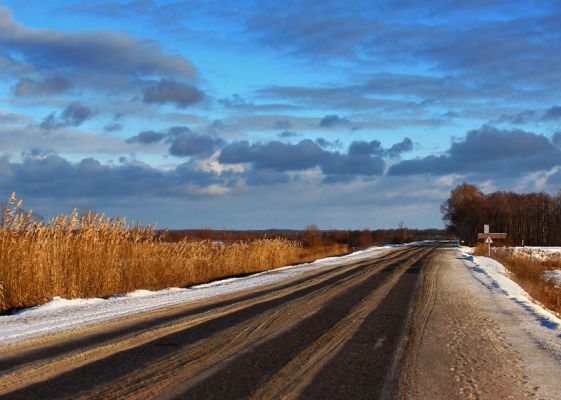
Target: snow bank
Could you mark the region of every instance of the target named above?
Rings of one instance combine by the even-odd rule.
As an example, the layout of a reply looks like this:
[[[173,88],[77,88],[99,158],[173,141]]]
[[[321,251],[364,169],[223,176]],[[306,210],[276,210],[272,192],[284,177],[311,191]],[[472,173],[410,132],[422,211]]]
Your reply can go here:
[[[535,302],[528,293],[524,290],[516,283],[508,278],[508,273],[504,266],[495,260],[487,257],[479,256],[473,256],[470,252],[464,251],[470,248],[459,248],[463,259],[479,281],[490,290],[509,299],[518,305],[524,313],[527,325],[538,325],[547,329],[553,334],[552,338],[558,342],[557,346],[561,345],[561,320],[553,313]]]
[[[184,303],[192,302],[215,296],[246,290],[259,286],[267,285],[307,271],[369,258],[373,256],[384,254],[399,246],[390,245],[379,247],[373,247],[339,257],[330,257],[299,265],[279,268],[239,278],[231,278],[186,288],[171,288],[157,291],[139,290],[130,293],[116,295],[106,299],[74,299],[70,300],[56,297],[47,303],[39,306],[21,310],[14,315],[0,316],[0,344],[8,344],[38,336],[95,324],[132,315],[164,308]]]

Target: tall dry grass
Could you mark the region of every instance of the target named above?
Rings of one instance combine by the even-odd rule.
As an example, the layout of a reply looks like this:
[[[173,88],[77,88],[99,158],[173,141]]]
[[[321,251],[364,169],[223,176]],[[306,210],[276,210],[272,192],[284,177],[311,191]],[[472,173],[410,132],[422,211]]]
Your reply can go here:
[[[0,311],[40,304],[55,296],[67,298],[86,297],[104,297],[137,289],[160,289],[173,286],[180,287],[207,282],[218,278],[246,274],[345,252],[348,247],[339,245],[308,249],[302,247],[301,243],[282,239],[265,239],[227,244],[204,241],[183,241],[171,244],[159,241],[153,226],[143,227],[128,223],[125,218],[109,218],[93,212],[78,213],[75,209],[70,215],[60,215],[45,222],[34,219],[31,211],[25,212],[20,209],[21,202],[12,194],[7,205],[3,206],[0,223]]]
[[[544,272],[554,270],[561,270],[561,258],[554,257],[544,258],[537,258],[532,256],[532,253],[516,251],[511,248],[506,247],[502,248],[492,248],[491,257],[501,263],[509,273],[509,277],[516,282],[533,298],[544,306],[558,315],[561,315],[561,287],[552,279],[544,279]],[[488,256],[487,245],[478,245],[475,249],[474,255]]]

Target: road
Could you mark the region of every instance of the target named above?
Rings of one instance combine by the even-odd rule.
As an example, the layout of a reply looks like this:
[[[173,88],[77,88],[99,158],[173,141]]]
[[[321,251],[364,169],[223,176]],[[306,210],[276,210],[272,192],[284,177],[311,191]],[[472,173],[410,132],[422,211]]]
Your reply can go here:
[[[358,399],[393,398],[408,349],[414,342],[410,321],[423,321],[423,315],[412,318],[416,298],[430,299],[430,284],[424,283],[430,261],[438,251],[438,244],[400,248],[368,260],[306,272],[279,283],[210,299],[80,331],[50,340],[28,342],[11,352],[0,354],[0,399],[150,399],[236,399],[245,398],[262,399],[287,398]]]

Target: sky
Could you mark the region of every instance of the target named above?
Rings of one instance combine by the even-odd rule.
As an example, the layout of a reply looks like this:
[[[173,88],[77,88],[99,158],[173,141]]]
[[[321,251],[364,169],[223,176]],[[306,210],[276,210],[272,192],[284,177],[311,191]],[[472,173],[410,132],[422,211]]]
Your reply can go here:
[[[455,186],[464,182],[476,183],[485,193],[498,190],[556,192],[561,184],[561,5],[560,1],[438,0],[427,2],[404,0],[374,1],[187,1],[125,0],[79,1],[0,0],[0,200],[15,191],[25,206],[46,217],[86,208],[160,227],[234,229],[301,228],[312,223],[324,228],[392,228],[401,222],[410,227],[442,227],[440,206]]]

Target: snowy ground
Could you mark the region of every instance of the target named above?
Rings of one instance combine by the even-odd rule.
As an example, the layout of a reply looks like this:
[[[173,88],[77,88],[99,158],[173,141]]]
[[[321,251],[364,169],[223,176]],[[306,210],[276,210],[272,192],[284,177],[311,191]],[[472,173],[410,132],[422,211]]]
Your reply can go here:
[[[395,246],[384,246],[371,248],[340,257],[331,257],[304,264],[280,268],[251,275],[246,277],[226,279],[188,288],[171,288],[158,291],[138,290],[131,293],[113,296],[108,299],[68,299],[55,298],[46,304],[22,310],[14,315],[0,316],[0,345],[17,342],[30,338],[117,319],[124,317],[203,299],[215,296],[249,289],[258,286],[266,285],[312,269],[318,269],[339,264],[365,259],[391,251]]]
[[[519,285],[508,278],[508,274],[503,265],[491,258],[479,256],[472,256],[470,248],[462,247],[460,251],[465,264],[469,268],[471,275],[492,293],[496,301],[500,303],[502,308],[506,313],[510,314],[517,324],[517,329],[521,329],[534,340],[539,347],[547,350],[557,361],[561,363],[561,319],[551,312],[535,302]],[[545,252],[543,248],[540,248],[541,255]]]
[[[541,247],[528,246],[524,247],[509,247],[508,249],[518,254],[521,254],[529,256],[540,261],[548,259],[557,259],[561,258],[561,247]]]

